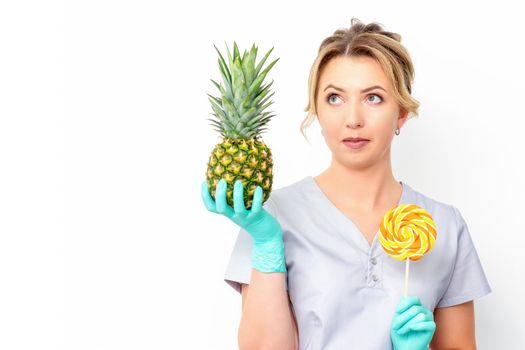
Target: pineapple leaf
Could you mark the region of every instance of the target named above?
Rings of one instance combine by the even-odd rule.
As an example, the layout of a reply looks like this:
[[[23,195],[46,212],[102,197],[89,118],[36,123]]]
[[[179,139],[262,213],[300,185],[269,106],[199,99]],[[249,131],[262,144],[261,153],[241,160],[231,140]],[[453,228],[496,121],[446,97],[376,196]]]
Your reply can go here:
[[[246,123],[248,123],[253,117],[256,114],[257,110],[255,106],[253,106],[245,112],[241,117],[240,121]]]
[[[243,55],[240,61],[241,61],[241,64],[244,62],[247,54],[247,51],[244,51]]]
[[[236,131],[240,131],[245,128],[243,127],[245,126],[243,122],[238,122],[236,126],[235,125],[235,129]]]
[[[241,104],[242,107],[246,109],[253,105],[257,105],[257,97],[256,95],[254,99],[254,92],[250,93],[248,91],[242,103]]]
[[[266,60],[270,54],[273,50],[273,46],[265,55],[259,63],[256,68],[255,73],[256,76],[259,75],[259,72],[263,65]]]
[[[220,108],[214,105],[212,105],[212,108],[215,113],[215,114],[221,123],[227,120],[227,117],[225,112]]]
[[[208,120],[212,122],[214,126],[220,127],[222,126],[217,120],[208,118],[205,120]],[[213,113],[210,114],[215,115],[213,116],[217,117],[217,115]]]
[[[233,75],[234,99],[234,106],[240,106],[242,101],[247,95],[247,91],[245,78],[242,70],[240,60],[236,59],[233,66],[232,71]]]
[[[271,85],[269,85],[265,87],[258,96],[254,99],[253,103],[257,105],[263,104],[264,103],[263,98],[267,95],[270,90],[269,87]],[[273,93],[267,98],[271,97],[274,93]]]
[[[259,115],[255,118],[249,121],[249,122],[247,125],[253,126],[251,127],[260,125],[265,124],[267,119],[269,120],[274,115],[270,116],[268,115],[272,113],[270,112],[266,112]]]
[[[223,132],[220,128],[213,127],[215,126],[211,124],[208,125],[212,126],[212,130],[216,131],[220,133]]]
[[[255,45],[253,45],[251,50],[249,55],[248,55],[246,60],[243,60],[242,65],[243,72],[245,77],[247,87],[248,86],[250,86],[254,79],[255,73],[255,68],[254,70],[255,62]]]
[[[225,120],[221,122],[221,129],[225,131],[223,132],[232,132],[230,131],[234,130],[234,126],[231,124],[226,120]]]
[[[212,108],[214,112],[215,112],[217,117],[221,123],[225,123],[229,125],[231,125],[229,122],[228,113],[225,111],[223,106],[219,106],[212,100],[209,101],[212,102]],[[235,122],[231,123],[234,124],[235,124]]]
[[[261,84],[265,77],[268,72],[279,59],[278,57],[277,59],[273,61],[270,65],[266,67],[260,75],[258,75],[254,82],[253,82],[249,88],[248,93],[252,93],[257,90],[258,90]]]
[[[247,94],[240,105],[243,109],[244,109],[248,108],[253,105],[257,105],[257,104],[253,98],[251,94]]]
[[[269,102],[264,105],[260,107],[258,111],[261,112],[265,109],[272,104],[273,104],[273,101],[271,101]]]
[[[227,76],[227,80],[231,83],[231,76],[229,72],[228,67],[221,53],[215,45],[214,46],[219,56],[219,64],[221,68],[221,72],[223,69],[226,76]]]
[[[231,99],[233,99],[233,93],[231,85],[231,76],[229,72],[227,67],[224,67],[224,70],[222,66],[221,67],[221,62],[219,59],[219,65],[225,86],[226,86],[227,96]]]
[[[222,100],[216,97],[209,94],[207,94],[209,97],[215,101],[215,103],[222,107]]]
[[[249,125],[249,127],[255,130],[256,129],[268,124],[268,123],[271,119],[273,116],[274,115],[270,115],[260,120],[256,123],[252,125]]]
[[[274,92],[271,93],[273,94],[271,94],[265,98],[265,99],[260,102],[260,104],[263,104],[271,98],[274,94]]]
[[[230,125],[236,125],[239,118],[238,112],[236,111],[234,107],[229,100],[223,99],[223,105],[225,108],[227,120],[232,124]]]
[[[255,43],[253,43],[252,48],[254,62],[255,62],[258,50],[258,47],[255,46]]]
[[[220,130],[221,130],[223,129],[222,125],[215,120],[213,119],[208,119],[210,118],[206,119],[210,121],[214,124],[209,124],[213,127],[215,127],[219,129]]]
[[[245,134],[249,134],[253,129],[249,127],[247,127],[243,128],[240,132],[240,134],[244,135]]]
[[[221,94],[222,100],[229,100],[228,98],[228,94],[221,85],[216,82],[213,79],[212,81],[216,86],[219,90]]]
[[[272,104],[273,104],[273,101],[272,100],[268,100],[268,102],[263,105],[259,105],[258,107],[260,108],[259,113],[260,113],[266,109],[266,108]]]
[[[264,118],[260,120],[259,124],[262,125],[266,125],[271,119],[271,118],[275,116],[276,115],[269,115]]]
[[[233,92],[231,86],[231,81],[232,79],[231,74],[222,55],[216,46],[214,45],[215,48],[219,56],[219,65],[224,82],[228,92],[227,96],[229,96],[232,100],[233,98]]]
[[[236,58],[240,58],[239,51],[236,43],[234,40],[234,47],[233,60],[235,61]]]
[[[221,89],[220,84],[216,82],[212,79],[210,79],[215,85],[219,90],[220,92]]]
[[[225,43],[226,45],[228,57],[229,63],[229,64],[230,69],[233,65],[233,60],[230,52],[228,47],[226,43]]]
[[[273,83],[274,82],[273,79],[270,83],[263,85],[261,85],[259,90],[259,94],[263,91],[267,89],[269,89],[269,88]]]
[[[222,116],[225,114],[223,109],[222,106],[218,105],[217,105],[215,101],[211,99],[208,100],[211,102],[212,108],[216,113]]]

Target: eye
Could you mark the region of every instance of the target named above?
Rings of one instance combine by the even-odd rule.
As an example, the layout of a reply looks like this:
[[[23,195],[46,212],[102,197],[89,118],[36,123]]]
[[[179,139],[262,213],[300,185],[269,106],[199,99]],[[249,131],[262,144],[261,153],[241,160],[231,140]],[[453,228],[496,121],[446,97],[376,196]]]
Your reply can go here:
[[[375,103],[371,103],[374,104],[380,104],[383,100],[381,96],[377,94],[371,94],[366,97],[368,98],[372,96],[378,97],[380,99]],[[339,95],[335,94],[329,94],[326,99],[326,100],[329,104],[333,104],[330,102],[332,102],[331,97],[334,96],[339,97]]]
[[[326,101],[330,104],[332,104],[329,102],[331,102],[330,98],[333,96],[339,96],[336,94],[329,94],[327,97]]]
[[[372,104],[378,104],[382,102],[383,100],[380,95],[375,94],[371,94],[369,95],[368,96],[368,97],[373,96],[375,96],[379,98],[381,102],[375,103]]]

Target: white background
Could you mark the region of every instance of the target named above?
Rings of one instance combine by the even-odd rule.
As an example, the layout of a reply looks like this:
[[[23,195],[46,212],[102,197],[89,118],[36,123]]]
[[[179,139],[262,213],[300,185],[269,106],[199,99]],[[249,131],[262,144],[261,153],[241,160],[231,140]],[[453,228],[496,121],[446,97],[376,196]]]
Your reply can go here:
[[[525,341],[523,255],[524,166],[524,56],[522,19],[511,1],[499,1],[488,5],[460,2],[335,1],[319,2],[236,2],[112,1],[4,1],[0,7],[0,349],[235,349],[242,297],[222,280],[238,229],[230,220],[207,211],[200,198],[200,189],[209,155],[219,136],[206,121],[212,111],[207,95],[218,92],[209,79],[220,80],[214,43],[222,51],[236,40],[242,51],[256,42],[261,53],[275,47],[270,58],[281,58],[267,76],[273,80],[275,117],[263,137],[274,153],[274,188],[279,188],[326,169],[331,157],[315,122],[308,131],[311,145],[300,135],[299,126],[306,114],[308,72],[322,40],[338,28],[349,27],[351,17],[382,23],[387,30],[400,33],[414,61],[416,73],[413,94],[421,103],[419,118],[409,120],[392,143],[393,176],[434,199],[457,206],[464,215],[493,292],[475,303],[478,349],[519,349]]]

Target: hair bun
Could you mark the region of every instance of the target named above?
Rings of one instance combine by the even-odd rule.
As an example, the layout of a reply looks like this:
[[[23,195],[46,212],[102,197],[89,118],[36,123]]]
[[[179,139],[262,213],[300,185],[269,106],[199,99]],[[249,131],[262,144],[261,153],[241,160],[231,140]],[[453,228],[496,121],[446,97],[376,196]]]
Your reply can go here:
[[[357,18],[351,18],[351,27],[350,31],[354,34],[363,33],[377,33],[386,36],[399,42],[401,42],[401,35],[397,33],[390,32],[385,30],[383,25],[377,22],[373,22],[365,24]]]

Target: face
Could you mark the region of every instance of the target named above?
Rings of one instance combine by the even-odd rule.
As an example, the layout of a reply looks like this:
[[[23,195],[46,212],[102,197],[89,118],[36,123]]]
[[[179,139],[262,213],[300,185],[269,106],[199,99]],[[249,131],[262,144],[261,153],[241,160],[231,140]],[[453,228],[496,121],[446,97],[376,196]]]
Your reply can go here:
[[[331,60],[324,66],[320,76],[317,95],[317,115],[326,143],[332,152],[333,160],[348,168],[365,168],[390,158],[390,145],[396,129],[401,127],[406,120],[407,112],[401,110],[392,93],[392,87],[378,62],[373,58],[365,56],[351,57],[340,56]],[[349,137],[360,137],[371,140],[359,149],[351,149],[342,140]],[[374,86],[380,86],[367,91],[362,91]]]

